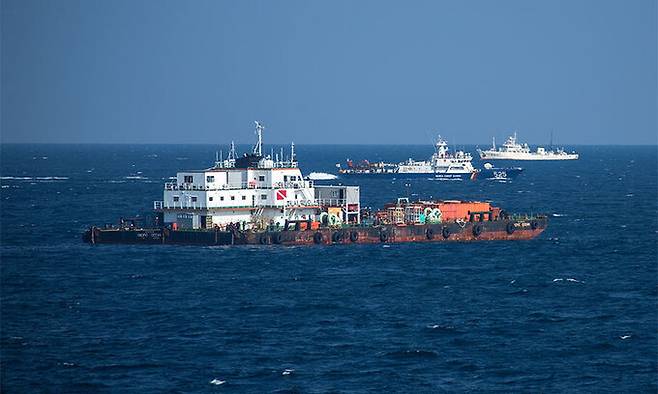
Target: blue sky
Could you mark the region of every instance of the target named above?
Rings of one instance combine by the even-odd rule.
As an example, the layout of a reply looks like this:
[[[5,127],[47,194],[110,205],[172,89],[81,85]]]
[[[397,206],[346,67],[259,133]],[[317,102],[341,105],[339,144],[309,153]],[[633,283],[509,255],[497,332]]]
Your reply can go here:
[[[266,142],[426,144],[439,132],[456,144],[486,144],[517,129],[523,141],[546,144],[553,129],[556,141],[563,144],[657,144],[657,1],[653,0],[611,1],[515,1],[439,1],[190,1],[2,0],[1,134],[3,142],[203,143],[252,142],[254,119],[266,124]]]

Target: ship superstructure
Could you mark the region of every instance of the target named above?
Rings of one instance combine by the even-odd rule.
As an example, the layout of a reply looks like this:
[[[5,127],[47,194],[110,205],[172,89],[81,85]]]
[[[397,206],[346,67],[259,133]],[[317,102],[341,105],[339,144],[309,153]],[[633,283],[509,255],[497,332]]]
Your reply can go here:
[[[177,172],[175,181],[164,184],[163,200],[153,202],[155,211],[161,213],[163,222],[179,228],[203,229],[216,227],[224,228],[228,225],[236,225],[243,229],[262,228],[269,226],[282,226],[293,222],[318,220],[322,208],[331,210],[338,222],[360,223],[359,189],[355,186],[315,186],[312,181],[304,178],[298,166],[293,143],[288,154],[264,155],[262,137],[264,127],[256,121],[257,141],[251,152],[237,157],[233,143],[227,159],[217,160],[213,167],[202,170]]]
[[[521,144],[517,142],[517,133],[515,132],[511,137],[510,135],[502,146],[496,148],[495,137],[493,140],[491,148],[486,150],[477,149],[481,159],[486,160],[576,160],[580,156],[575,152],[567,153],[562,147],[555,150],[547,150],[542,147],[538,147],[533,153],[527,143]]]

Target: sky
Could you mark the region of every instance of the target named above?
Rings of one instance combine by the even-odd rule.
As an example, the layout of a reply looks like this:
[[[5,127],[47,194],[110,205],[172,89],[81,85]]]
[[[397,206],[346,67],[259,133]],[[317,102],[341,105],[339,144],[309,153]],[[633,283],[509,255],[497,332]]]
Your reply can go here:
[[[555,142],[563,144],[658,144],[657,0],[504,0],[396,1],[374,0],[225,1],[213,0],[178,1],[162,0],[1,0],[1,86],[0,140],[4,143],[200,143],[253,142],[254,119],[264,123],[267,143],[336,144],[427,144],[440,133],[452,144],[489,144],[493,136],[499,141],[516,129],[520,140],[535,144],[548,143],[552,131]]]

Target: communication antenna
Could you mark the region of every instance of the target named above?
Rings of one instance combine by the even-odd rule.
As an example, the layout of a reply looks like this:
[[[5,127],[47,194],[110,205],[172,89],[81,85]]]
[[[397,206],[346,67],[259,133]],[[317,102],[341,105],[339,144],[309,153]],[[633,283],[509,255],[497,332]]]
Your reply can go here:
[[[289,161],[294,162],[295,160],[295,149],[294,151],[295,146],[294,142],[291,142],[291,160]]]
[[[233,141],[231,143],[231,147],[229,151],[227,159],[230,160],[235,160],[236,158],[235,145]]]
[[[262,156],[262,133],[265,128],[259,121],[255,121],[257,138],[257,142],[253,149],[253,154],[260,156]]]

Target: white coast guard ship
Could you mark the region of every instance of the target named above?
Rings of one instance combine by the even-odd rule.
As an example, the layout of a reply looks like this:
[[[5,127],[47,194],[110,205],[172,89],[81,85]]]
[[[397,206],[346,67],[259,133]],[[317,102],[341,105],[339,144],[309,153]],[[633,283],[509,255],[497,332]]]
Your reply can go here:
[[[478,149],[481,160],[576,160],[580,156],[575,152],[567,153],[561,147],[555,150],[547,150],[542,147],[538,147],[536,151],[532,153],[527,143],[521,144],[517,143],[517,135],[516,132],[511,136],[509,136],[504,144],[496,150],[495,138],[494,137],[491,149],[485,150]]]
[[[471,154],[460,151],[450,154],[447,142],[439,135],[435,144],[435,151],[428,161],[417,161],[410,159],[397,165],[397,174],[411,175],[416,174],[422,175],[433,174],[435,178],[450,179],[474,179],[477,174],[477,170],[473,167]]]
[[[251,153],[237,157],[233,142],[227,160],[218,159],[213,167],[203,170],[178,172],[175,181],[165,184],[163,201],[154,201],[154,209],[160,213],[164,224],[179,228],[201,229],[208,228],[225,228],[230,225],[245,229],[262,229],[269,226],[284,227],[291,223],[310,221],[329,221],[333,223],[360,223],[359,186],[315,186],[311,180],[304,179],[297,163],[293,142],[288,158],[284,157],[283,149],[280,154],[263,155],[262,133],[265,128],[256,121],[257,142]]]

